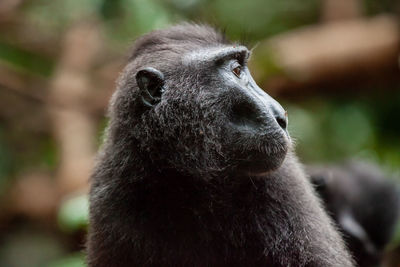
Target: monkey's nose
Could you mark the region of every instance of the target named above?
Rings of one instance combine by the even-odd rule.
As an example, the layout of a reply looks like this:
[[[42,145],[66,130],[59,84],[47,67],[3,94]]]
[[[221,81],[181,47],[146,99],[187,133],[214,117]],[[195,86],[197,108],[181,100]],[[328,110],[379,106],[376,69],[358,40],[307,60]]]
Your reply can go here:
[[[287,111],[286,112],[282,106],[281,106],[279,102],[274,99],[257,86],[254,86],[256,92],[257,90],[257,95],[259,98],[267,108],[269,112],[275,119],[279,126],[287,133],[288,118]]]
[[[287,111],[286,111],[279,105],[280,106],[273,105],[272,108],[272,112],[279,126],[285,131],[287,130],[288,120],[288,118]]]
[[[282,129],[286,131],[288,122],[287,114],[286,110],[283,116],[281,115],[275,116],[275,118],[278,123]]]

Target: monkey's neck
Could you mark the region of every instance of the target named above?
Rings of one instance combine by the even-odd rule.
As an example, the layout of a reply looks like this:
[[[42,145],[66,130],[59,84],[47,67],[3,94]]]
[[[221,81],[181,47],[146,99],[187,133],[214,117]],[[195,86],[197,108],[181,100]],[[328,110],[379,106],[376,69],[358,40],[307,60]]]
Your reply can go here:
[[[296,168],[291,162],[285,161],[284,166],[264,177],[252,177],[235,175],[215,177],[212,181],[188,176],[173,171],[161,172],[143,171],[144,165],[118,164],[123,167],[131,166],[115,172],[99,172],[103,175],[97,178],[107,181],[106,189],[100,187],[99,192],[109,192],[91,196],[98,199],[98,205],[103,205],[102,213],[91,213],[100,221],[108,221],[113,227],[108,229],[107,239],[113,246],[117,241],[125,250],[144,248],[160,253],[173,251],[177,253],[176,257],[180,259],[184,253],[188,259],[197,256],[209,260],[230,258],[234,261],[242,259],[252,259],[261,260],[267,258],[279,266],[305,266],[305,262],[310,261],[309,255],[314,255],[315,264],[310,266],[350,266],[349,262],[339,265],[328,264],[337,250],[344,250],[327,217],[322,211],[300,168]]]
[[[188,234],[198,233],[199,238],[212,235],[216,236],[234,232],[245,232],[239,228],[254,227],[250,229],[257,229],[261,227],[274,227],[279,224],[268,222],[268,218],[276,217],[285,222],[281,225],[288,226],[293,218],[290,217],[291,203],[284,203],[279,199],[290,193],[277,188],[280,185],[270,185],[268,179],[259,177],[258,178],[231,176],[206,182],[200,179],[194,179],[172,172],[160,173],[157,177],[149,177],[136,181],[132,186],[133,192],[129,193],[130,202],[129,209],[134,209],[135,224],[140,226],[144,232],[161,232],[165,234],[175,234],[174,238],[182,237],[187,238]],[[208,231],[207,235],[199,234]],[[282,229],[276,229],[278,233]],[[258,234],[253,238],[259,238]],[[269,188],[275,192],[270,192]]]
[[[121,162],[114,160],[104,165],[113,173],[102,173],[102,177],[111,189],[109,197],[109,201],[122,209],[122,216],[128,219],[120,223],[134,224],[144,231],[158,231],[187,234],[186,231],[190,232],[208,230],[217,235],[219,230],[224,233],[229,232],[223,227],[246,227],[250,224],[256,224],[259,218],[277,218],[283,221],[282,225],[289,226],[295,216],[291,216],[299,209],[298,205],[304,197],[303,188],[289,185],[287,183],[296,184],[299,178],[292,175],[288,168],[282,167],[273,173],[260,177],[251,177],[247,175],[240,175],[236,172],[225,173],[211,179],[206,179],[182,174],[175,170],[166,170],[158,171],[148,164],[148,160],[143,159],[125,147],[119,151],[123,156],[119,157],[105,157],[109,159],[125,158],[127,162]],[[267,221],[262,227],[274,228],[276,224]],[[297,173],[302,173],[298,170],[293,170]]]

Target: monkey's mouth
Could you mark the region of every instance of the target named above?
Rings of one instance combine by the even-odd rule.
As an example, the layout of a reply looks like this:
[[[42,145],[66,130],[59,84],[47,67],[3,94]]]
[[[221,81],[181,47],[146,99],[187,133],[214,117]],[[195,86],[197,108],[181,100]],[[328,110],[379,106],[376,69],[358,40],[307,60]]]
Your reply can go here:
[[[288,150],[288,146],[283,145],[279,147],[265,147],[260,150],[255,150],[245,151],[249,154],[246,159],[240,161],[241,168],[248,173],[254,174],[258,174],[273,171],[279,168],[282,164],[287,154]]]
[[[243,141],[243,137],[235,144],[242,144],[236,147],[232,147],[232,151],[236,160],[237,164],[236,164],[238,171],[253,174],[260,174],[276,170],[281,166],[290,148],[290,140],[282,131],[279,135],[269,136],[252,136],[247,138]]]
[[[280,167],[283,162],[290,147],[291,141],[287,131],[287,118],[275,115],[272,110],[266,109],[264,105],[259,105],[255,102],[247,101],[241,101],[233,105],[230,112],[229,121],[224,136],[227,142],[227,149],[233,151],[239,171],[243,171],[247,173],[263,173],[275,170]]]

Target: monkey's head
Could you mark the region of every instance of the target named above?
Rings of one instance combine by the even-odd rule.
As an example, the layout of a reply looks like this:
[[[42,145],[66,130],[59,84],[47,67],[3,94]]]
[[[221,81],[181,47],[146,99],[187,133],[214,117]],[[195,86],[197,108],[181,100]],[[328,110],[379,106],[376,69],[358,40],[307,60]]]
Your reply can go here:
[[[223,36],[207,26],[184,24],[145,35],[136,42],[129,62],[120,78],[118,88],[113,97],[111,108],[110,138],[114,140],[115,145],[121,144],[120,140],[129,137],[133,146],[123,148],[137,150],[132,152],[151,161],[155,169],[172,169],[192,174],[208,174],[226,172],[241,172],[256,175],[275,170],[282,164],[290,145],[290,140],[287,130],[287,115],[281,105],[257,86],[246,66],[250,53],[246,47],[229,43]]]

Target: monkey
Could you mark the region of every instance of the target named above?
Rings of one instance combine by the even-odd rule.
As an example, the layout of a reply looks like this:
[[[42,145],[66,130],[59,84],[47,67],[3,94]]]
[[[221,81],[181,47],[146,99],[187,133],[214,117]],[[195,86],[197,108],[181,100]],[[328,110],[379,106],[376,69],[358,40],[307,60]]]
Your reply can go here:
[[[109,123],[91,180],[87,256],[88,265],[92,267],[133,266],[278,266],[354,266],[340,235],[321,205],[295,154],[287,129],[288,119],[284,108],[256,84],[246,66],[251,52],[244,46],[231,42],[220,32],[207,25],[184,23],[148,33],[136,40],[126,66],[118,79],[117,88],[110,101]]]
[[[373,266],[380,266],[385,246],[389,243],[393,235],[398,218],[400,205],[398,188],[389,180],[379,167],[371,163],[353,160],[349,160],[340,164],[324,166],[307,166],[306,171],[310,176],[311,181],[325,204],[327,210],[344,234],[344,239],[353,255],[358,266],[366,267]]]

